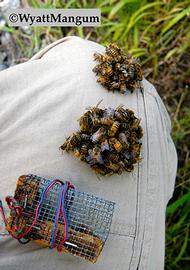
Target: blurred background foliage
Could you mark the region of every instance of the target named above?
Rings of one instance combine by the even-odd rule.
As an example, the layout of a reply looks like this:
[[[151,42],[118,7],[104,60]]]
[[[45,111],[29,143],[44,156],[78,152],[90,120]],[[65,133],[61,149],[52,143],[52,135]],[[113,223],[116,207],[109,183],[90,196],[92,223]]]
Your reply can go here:
[[[32,0],[24,0],[20,2],[21,7],[48,8],[100,8],[102,17],[101,26],[95,28],[85,27],[67,27],[63,28],[59,27],[8,27],[6,23],[1,23],[0,34],[0,53],[4,55],[4,59],[0,59],[2,64],[9,66],[26,61],[36,52],[50,43],[64,36],[71,35],[75,35],[101,43],[102,45],[106,45],[111,42],[115,42],[123,48],[127,49],[134,56],[139,57],[143,68],[145,77],[155,85],[165,104],[170,114],[173,125],[172,135],[177,148],[179,160],[176,185],[173,198],[170,201],[167,209],[166,254],[165,270],[181,269],[185,270],[190,269],[190,155],[190,0],[167,0],[159,1],[137,0],[86,0],[76,1],[46,0],[42,1]]]

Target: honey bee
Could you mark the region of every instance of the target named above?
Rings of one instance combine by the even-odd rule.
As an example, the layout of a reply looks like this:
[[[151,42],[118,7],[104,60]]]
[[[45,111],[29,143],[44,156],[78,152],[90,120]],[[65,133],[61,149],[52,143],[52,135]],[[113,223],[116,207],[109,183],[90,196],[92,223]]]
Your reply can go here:
[[[105,109],[103,116],[105,117],[109,117],[110,119],[114,117],[115,113],[115,110],[113,108],[109,107],[110,108]]]
[[[75,157],[80,158],[81,155],[79,149],[76,148],[76,150],[75,148],[73,152]]]
[[[117,140],[115,140],[114,147],[117,152],[120,152],[122,149],[123,148],[121,143]]]
[[[97,80],[97,82],[103,85],[104,85],[108,82],[108,78],[104,77],[105,76],[100,76]]]
[[[81,149],[81,154],[86,154],[84,155],[88,154],[88,150],[89,148],[87,144],[82,144],[81,148],[80,151]]]
[[[89,113],[90,112],[86,112],[84,115],[84,116],[81,117],[79,121],[80,128],[82,132],[90,132],[92,125],[92,119]]]
[[[109,144],[118,152],[120,152],[122,149],[123,148],[121,143],[115,138],[110,138],[109,140]]]
[[[134,166],[131,164],[127,164],[129,165],[125,166],[125,170],[128,172],[132,172],[134,170]]]
[[[108,140],[107,139],[101,143],[101,150],[102,152],[107,151],[109,151],[110,147],[109,146]]]
[[[120,168],[119,164],[110,162],[108,166],[106,166],[114,172],[117,173],[117,172]]]
[[[102,119],[101,117],[100,123],[104,125],[108,125],[108,126],[113,124],[114,120],[108,117],[103,117]]]
[[[97,146],[95,146],[92,151],[93,159],[98,163],[103,164],[104,163],[101,153],[101,149]]]
[[[143,79],[143,75],[140,64],[136,64],[136,68],[137,80],[142,81]]]
[[[108,134],[110,136],[114,136],[118,130],[120,126],[120,123],[117,121],[115,121],[112,125]]]
[[[133,122],[131,126],[131,128],[134,128],[132,129],[137,130],[139,126],[140,120],[141,119],[134,118]]]
[[[125,93],[127,89],[125,84],[124,83],[120,85],[120,92],[124,94]]]
[[[126,136],[125,133],[119,133],[119,134],[118,138],[121,144],[123,144],[123,145],[125,148],[129,146],[129,144]]]
[[[120,83],[118,82],[113,82],[115,81],[111,82],[110,87],[111,90],[114,90],[119,88],[120,87]]]
[[[64,144],[60,146],[60,150],[61,148],[64,152],[65,149],[68,153],[69,149],[69,141],[70,137],[71,136],[67,137],[66,141],[63,143]]]
[[[87,134],[82,133],[80,136],[81,138],[81,140],[89,141],[91,136]]]
[[[115,44],[114,43],[110,44],[107,48],[106,46],[106,50],[107,54],[109,54],[113,56],[114,58],[118,56],[120,53],[120,48]]]
[[[99,53],[94,53],[94,60],[97,61],[105,62],[106,61],[106,57],[103,55]]]
[[[132,147],[132,154],[134,158],[139,157],[140,150],[141,148],[141,144],[139,143],[135,143],[137,144],[133,144]]]
[[[113,74],[113,70],[111,66],[108,66],[105,71],[105,74],[109,76],[111,76]]]
[[[104,166],[100,167],[100,166],[96,164],[91,166],[94,171],[98,174],[102,175],[103,176],[107,175],[111,175],[112,173],[110,169]]]
[[[117,62],[115,65],[115,70],[120,70],[121,68],[121,64]]]
[[[118,154],[110,153],[109,156],[109,158],[113,163],[117,163],[118,162],[120,158]]]
[[[139,124],[139,126],[136,131],[137,137],[137,139],[141,139],[143,136],[143,130],[141,126]]]
[[[91,141],[94,142],[94,143],[99,141],[106,132],[106,129],[103,127],[99,128],[91,137]]]
[[[97,76],[100,70],[99,65],[97,65],[91,70],[95,73],[96,73]]]

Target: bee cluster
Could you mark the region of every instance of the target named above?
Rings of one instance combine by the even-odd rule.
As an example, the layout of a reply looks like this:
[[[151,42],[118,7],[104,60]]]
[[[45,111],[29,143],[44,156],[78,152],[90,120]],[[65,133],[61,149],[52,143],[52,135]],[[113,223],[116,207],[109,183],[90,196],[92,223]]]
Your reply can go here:
[[[94,53],[94,59],[99,62],[92,70],[100,77],[96,80],[99,83],[110,91],[118,91],[123,94],[128,90],[132,92],[138,87],[139,83],[143,78],[142,71],[140,65],[137,60],[137,59],[130,56],[124,51],[119,48],[116,44],[111,44],[106,47],[106,51],[105,55],[98,53]]]
[[[111,175],[115,173],[120,174],[125,171],[130,172],[134,170],[134,164],[140,160],[140,156],[141,144],[140,140],[143,135],[143,131],[140,125],[140,120],[136,118],[133,111],[125,108],[121,105],[116,108],[117,109],[109,108],[103,109],[96,107],[89,108],[79,120],[80,130],[67,138],[66,140],[60,148],[69,152],[73,152],[75,157],[79,158],[80,160],[89,164],[96,173],[104,176],[107,175]]]

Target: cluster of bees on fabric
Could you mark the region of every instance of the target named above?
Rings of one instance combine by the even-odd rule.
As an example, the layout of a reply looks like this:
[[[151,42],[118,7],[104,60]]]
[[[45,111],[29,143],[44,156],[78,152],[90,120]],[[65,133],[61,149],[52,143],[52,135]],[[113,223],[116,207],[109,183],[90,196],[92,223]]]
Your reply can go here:
[[[89,164],[96,173],[102,175],[122,174],[123,171],[131,172],[134,168],[134,164],[138,162],[140,158],[140,154],[141,144],[140,140],[143,136],[143,132],[140,124],[140,120],[136,118],[132,110],[126,109],[122,106],[117,107],[116,109],[110,108],[101,109],[96,106],[90,109],[82,115],[79,121],[80,130],[67,138],[63,145],[59,148],[68,152],[73,152],[74,156]]]
[[[136,118],[133,111],[125,108],[121,105],[116,108],[106,108],[104,109],[98,108],[99,103],[97,106],[91,108],[80,117],[79,122],[80,130],[67,138],[66,140],[60,148],[68,152],[73,152],[74,156],[87,163],[95,172],[95,173],[103,176],[115,174],[122,174],[123,171],[132,172],[136,163],[140,160],[141,143],[140,140],[143,135],[143,131],[140,125],[140,120]],[[95,60],[99,62],[94,68],[93,70],[99,77],[97,81],[110,91],[118,91],[124,94],[128,89],[132,92],[138,87],[143,77],[140,65],[135,58],[130,57],[127,53],[123,51],[115,44],[111,44],[106,47],[105,55],[95,53],[94,56]]]
[[[117,91],[123,94],[127,92],[127,90],[133,92],[136,88],[140,86],[140,82],[143,78],[141,67],[137,59],[130,56],[127,52],[122,50],[115,44],[111,44],[106,47],[106,51],[105,55],[98,53],[94,53],[94,60],[100,62],[92,69],[98,77],[97,82],[104,86],[107,90],[112,91]]]

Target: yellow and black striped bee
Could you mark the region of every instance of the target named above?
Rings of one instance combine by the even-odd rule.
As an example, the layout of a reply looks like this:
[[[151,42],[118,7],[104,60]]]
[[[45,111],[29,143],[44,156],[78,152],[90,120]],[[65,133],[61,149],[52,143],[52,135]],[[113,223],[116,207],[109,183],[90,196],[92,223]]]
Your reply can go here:
[[[118,121],[114,121],[114,122],[111,127],[109,131],[108,130],[108,135],[111,137],[115,135],[118,130],[120,126],[120,123]]]
[[[89,132],[91,130],[92,124],[92,120],[91,116],[88,112],[86,113],[79,119],[79,123],[81,131],[84,132]]]

